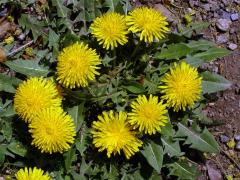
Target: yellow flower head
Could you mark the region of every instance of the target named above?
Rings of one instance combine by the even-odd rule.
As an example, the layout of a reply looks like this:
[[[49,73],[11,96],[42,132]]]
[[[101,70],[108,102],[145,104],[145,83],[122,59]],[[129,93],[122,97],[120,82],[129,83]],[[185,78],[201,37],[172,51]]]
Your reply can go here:
[[[40,111],[45,108],[56,107],[60,107],[61,105],[61,98],[58,97],[58,93],[55,85],[53,81],[51,80],[47,80],[42,78],[32,77],[21,83],[17,89],[16,92],[14,99],[14,107],[18,115],[26,122],[30,122],[33,117]]]
[[[64,112],[61,108],[49,108],[43,110],[39,112],[38,113],[29,125],[30,130],[29,131],[32,135],[33,140],[31,145],[35,145],[38,149],[40,149],[42,153],[48,153],[53,154],[51,153],[59,152],[61,153],[68,150],[70,147],[70,143],[71,145],[74,141],[74,137],[76,136],[75,127],[74,123],[71,117]]]
[[[15,175],[16,179],[19,180],[51,180],[50,176],[48,174],[44,174],[44,171],[35,167],[33,169],[31,168],[28,169],[26,166],[24,169],[20,169]]]
[[[166,17],[162,16],[160,12],[152,8],[145,7],[135,8],[132,12],[128,13],[130,14],[126,17],[127,25],[129,26],[129,30],[133,32],[134,33],[140,33],[140,38],[141,42],[143,40],[150,43],[154,41],[154,39],[159,40],[163,38],[164,38],[164,34],[170,29],[167,27],[168,23],[166,20]]]
[[[165,74],[164,78],[162,79],[163,85],[159,86],[163,94],[162,98],[167,101],[168,106],[174,108],[174,111],[178,111],[181,109],[185,110],[187,106],[188,107],[192,107],[196,101],[200,99],[200,95],[202,91],[201,85],[201,81],[202,79],[199,75],[196,68],[192,67],[188,64],[185,62],[183,62],[177,65],[176,63],[175,63],[173,68],[170,68],[170,72]]]
[[[4,42],[9,45],[10,43],[11,45],[14,41],[14,37],[12,36],[7,37],[9,38],[4,39]]]
[[[166,109],[166,105],[163,105],[161,101],[160,103],[157,98],[159,97],[150,95],[149,99],[144,95],[142,96],[138,96],[138,97],[131,105],[132,109],[133,109],[131,113],[127,114],[129,115],[129,123],[134,126],[133,127],[134,129],[138,128],[140,132],[144,132],[146,134],[154,134],[161,131],[161,127],[166,125],[165,124],[167,123],[168,119],[166,115],[167,111]]]
[[[79,87],[84,87],[88,85],[88,81],[90,80],[94,80],[95,79],[95,75],[99,75],[99,74],[96,70],[100,68],[96,66],[101,64],[101,62],[98,55],[97,55],[96,51],[90,48],[86,45],[82,43],[76,43],[72,45],[63,49],[63,51],[59,54],[58,58],[57,69],[58,78],[57,79],[63,86],[72,88]]]
[[[94,21],[90,27],[90,28],[92,31],[93,36],[96,37],[99,42],[100,45],[103,44],[103,47],[107,49],[113,49],[118,46],[118,44],[124,45],[128,40],[127,41],[127,36],[128,32],[124,16],[114,12],[109,12],[99,17],[97,17]]]
[[[107,155],[109,158],[113,152],[114,156],[116,153],[120,154],[120,150],[123,150],[127,159],[129,159],[135,152],[139,151],[139,147],[141,147],[142,143],[136,136],[135,138],[135,134],[132,130],[131,132],[130,126],[127,122],[127,113],[123,112],[115,113],[112,111],[108,112],[104,112],[101,116],[98,116],[99,121],[94,121],[92,126],[93,130],[92,129],[93,139],[93,144],[98,148],[100,152],[104,150],[105,148],[107,151]]]

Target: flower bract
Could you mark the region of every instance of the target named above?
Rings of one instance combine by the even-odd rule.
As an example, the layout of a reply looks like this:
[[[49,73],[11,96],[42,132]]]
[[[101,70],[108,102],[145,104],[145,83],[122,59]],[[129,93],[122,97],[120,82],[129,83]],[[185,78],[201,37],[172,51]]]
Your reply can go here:
[[[100,152],[104,150],[107,150],[107,156],[110,157],[112,153],[113,154],[119,154],[122,149],[127,159],[129,159],[135,152],[139,151],[139,147],[142,145],[142,141],[138,139],[133,131],[132,132],[129,125],[127,122],[127,113],[123,112],[115,113],[112,111],[109,112],[103,112],[101,116],[98,116],[98,121],[94,121],[92,126],[93,130],[92,129],[93,139],[93,144],[98,148]]]
[[[50,176],[48,174],[44,174],[44,171],[41,169],[39,169],[35,167],[32,169],[33,168],[29,168],[25,167],[24,169],[20,169],[15,175],[16,179],[19,180],[51,180]]]
[[[170,68],[170,72],[165,74],[165,75],[162,80],[163,84],[163,85],[159,86],[163,94],[162,98],[167,101],[168,106],[174,108],[174,111],[178,111],[181,109],[186,110],[187,107],[192,107],[196,101],[200,99],[201,91],[202,93],[201,80],[202,79],[199,75],[196,68],[190,66],[190,65],[183,61],[179,64],[174,63],[174,67]]]
[[[155,40],[159,40],[164,38],[165,37],[165,33],[169,31],[169,28],[167,27],[168,23],[165,17],[158,11],[152,8],[144,7],[139,7],[130,12],[128,16],[126,17],[127,25],[129,26],[129,30],[133,32],[134,33],[139,33],[140,35],[140,40],[143,41],[151,43]]]
[[[74,138],[76,134],[75,130],[75,126],[73,121],[71,117],[64,112],[61,108],[50,108],[42,110],[38,113],[29,125],[30,130],[28,131],[32,134],[33,142],[32,140],[32,145],[36,146],[37,148],[41,150],[42,153],[50,153],[50,154],[58,152],[63,153],[61,152],[67,151],[70,147],[70,145],[74,142]]]
[[[58,77],[57,79],[63,86],[71,88],[79,87],[83,87],[87,86],[89,81],[95,79],[95,75],[100,75],[97,71],[98,67],[101,63],[99,56],[97,55],[96,51],[90,48],[86,45],[81,42],[82,43],[76,43],[68,47],[64,48],[62,52],[58,55],[57,72]]]
[[[109,49],[113,49],[119,45],[117,44],[123,45],[128,42],[127,37],[128,32],[124,16],[114,12],[109,12],[105,14],[104,13],[101,17],[97,17],[94,21],[90,27],[92,31],[93,36],[97,38],[98,43],[108,50]]]
[[[128,113],[129,119],[129,123],[134,126],[133,127],[134,129],[138,129],[139,131],[144,133],[147,134],[155,134],[156,132],[160,132],[162,126],[163,127],[167,123],[168,119],[166,114],[167,112],[166,107],[167,106],[158,101],[158,97],[150,95],[149,99],[144,95],[139,95],[137,99],[131,104],[132,110],[132,112]]]
[[[61,98],[59,98],[57,90],[55,85],[53,81],[52,80],[48,80],[41,78],[36,77],[32,77],[21,83],[17,89],[16,92],[14,99],[14,106],[15,110],[20,117],[24,119],[23,120],[27,122],[31,122],[31,120],[35,115],[37,113],[43,109],[45,108],[56,107],[60,107],[61,105]]]

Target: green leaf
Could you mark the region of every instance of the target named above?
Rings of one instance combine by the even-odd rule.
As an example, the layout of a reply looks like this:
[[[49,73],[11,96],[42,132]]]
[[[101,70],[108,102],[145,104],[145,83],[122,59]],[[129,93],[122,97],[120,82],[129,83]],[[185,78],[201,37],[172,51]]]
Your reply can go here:
[[[70,114],[74,121],[76,129],[76,131],[79,131],[81,127],[84,120],[84,107],[85,101],[80,104],[68,109],[68,113]]]
[[[40,21],[35,17],[30,15],[24,14],[22,12],[20,19],[19,17],[19,21],[18,21],[20,26],[22,26],[22,28],[26,30],[25,33],[27,34],[31,30],[34,40],[34,42],[36,41],[39,36],[43,36],[43,39],[47,38],[47,34],[48,33],[44,32],[44,27],[46,26],[45,21]]]
[[[123,2],[123,10],[125,15],[129,14],[128,13],[132,8],[131,4],[129,0],[122,0]]]
[[[57,55],[57,54],[59,47],[59,38],[60,38],[58,34],[56,34],[51,28],[49,31],[48,42],[49,40],[49,47],[53,47],[54,54]]]
[[[230,54],[230,51],[226,49],[222,48],[212,47],[213,48],[209,48],[207,51],[198,53],[193,56],[193,57],[202,59],[206,61],[207,62],[208,62],[217,58],[223,57]]]
[[[87,142],[87,138],[89,138],[88,127],[87,129],[84,123],[83,127],[82,127],[78,137],[76,140],[76,147],[79,152],[80,152],[81,156],[84,156],[84,153],[88,146]]]
[[[84,158],[82,158],[80,169],[80,175],[83,179],[83,176],[85,180],[86,179],[84,175],[91,166],[91,161],[88,165],[86,162]]]
[[[199,22],[195,23],[192,23],[190,27],[184,28],[182,32],[181,31],[181,35],[185,35],[183,36],[190,38],[192,35],[194,31],[198,34],[200,32],[204,29],[208,27],[210,24],[209,22]]]
[[[194,67],[199,67],[205,63],[206,62],[202,59],[194,57],[190,55],[187,55],[186,60],[187,63]]]
[[[169,139],[165,138],[161,138],[161,139],[163,146],[164,150],[164,154],[167,154],[171,157],[176,156],[178,157],[183,155],[185,153],[181,152],[180,146],[178,141],[175,141],[175,142]]]
[[[156,54],[155,57],[158,59],[181,59],[179,58],[186,56],[189,52],[190,54],[190,49],[186,44],[180,43],[178,44],[172,44],[167,46],[167,48],[162,49],[162,51],[161,52]]]
[[[62,17],[63,18],[67,17],[67,12],[68,14],[69,9],[63,5],[63,0],[50,0],[52,1],[52,5],[56,7],[57,9],[57,13],[58,17]]]
[[[132,82],[128,84],[132,84],[127,86],[121,86],[126,89],[132,93],[136,94],[140,94],[146,91],[144,87],[139,83],[135,82]]]
[[[15,87],[18,86],[19,83],[21,83],[21,80],[20,80],[15,77],[11,77],[4,74],[0,73],[0,91],[3,91],[11,93],[15,93]]]
[[[6,151],[7,151],[7,147],[4,145],[0,145],[0,166],[4,163]]]
[[[199,175],[199,173],[196,166],[191,164],[190,166],[187,162],[175,162],[173,163],[168,165],[169,169],[170,169],[170,173],[169,175],[177,176],[179,180],[196,180]]]
[[[77,160],[76,159],[76,149],[74,148],[69,149],[71,150],[67,150],[69,151],[63,154],[64,158],[65,167],[67,172],[69,172],[71,169],[73,161]]]
[[[12,138],[13,133],[12,126],[12,122],[10,120],[6,120],[3,125],[1,131],[4,137],[7,141],[7,142],[11,142],[10,141]]]
[[[7,148],[13,153],[18,155],[22,157],[26,157],[25,156],[27,153],[27,147],[25,147],[22,143],[14,141],[10,143]]]
[[[43,65],[39,65],[38,61],[34,60],[16,60],[12,61],[5,61],[7,62],[3,63],[13,70],[19,73],[23,74],[27,76],[38,76],[38,77],[42,76],[46,77],[49,72],[49,69],[46,67],[41,66]]]
[[[216,46],[213,42],[205,40],[201,39],[203,40],[193,41],[191,41],[187,44],[186,44],[191,50],[191,51],[195,52],[196,51],[203,51],[207,50],[211,47]]]
[[[173,127],[170,121],[169,120],[167,124],[164,125],[166,126],[163,126],[161,130],[161,135],[164,137],[168,137],[166,138],[173,137],[174,131]]]
[[[115,12],[117,8],[117,6],[118,6],[122,5],[120,4],[120,0],[105,0],[104,4],[103,5],[104,7],[108,7],[110,11]]]
[[[187,137],[185,144],[189,144],[191,145],[190,147],[201,151],[204,152],[214,153],[218,153],[219,152],[219,148],[218,144],[215,140],[211,133],[206,129],[208,128],[204,128],[203,132],[200,134],[192,130],[180,123],[178,123],[178,130],[176,134],[176,137]]]
[[[110,57],[106,54],[102,60],[102,64],[106,67],[110,67],[112,65],[108,64],[116,58],[114,58]]]
[[[191,28],[198,34],[199,33],[204,29],[208,28],[210,24],[210,22],[196,22],[191,24]]]
[[[225,90],[231,87],[232,83],[223,77],[217,74],[206,71],[201,74],[203,78],[202,81],[202,85],[203,93],[212,93]]]
[[[152,141],[146,145],[141,152],[146,159],[149,164],[159,173],[160,173],[162,167],[163,157],[163,148],[159,145],[155,143]]]
[[[192,110],[193,116],[195,118],[200,121],[201,124],[210,125],[217,125],[218,123],[216,120],[214,121],[206,116],[203,112],[203,106],[202,104]]]

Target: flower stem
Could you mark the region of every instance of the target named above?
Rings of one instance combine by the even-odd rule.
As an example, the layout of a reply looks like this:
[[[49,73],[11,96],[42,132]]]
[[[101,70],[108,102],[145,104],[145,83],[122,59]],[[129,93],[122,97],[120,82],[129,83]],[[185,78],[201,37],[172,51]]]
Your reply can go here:
[[[133,58],[136,54],[141,44],[141,41],[139,41],[133,52],[130,57],[131,58]]]
[[[113,59],[114,57],[113,62],[113,66],[115,69],[116,65],[116,61],[117,57],[116,47],[113,51]]]

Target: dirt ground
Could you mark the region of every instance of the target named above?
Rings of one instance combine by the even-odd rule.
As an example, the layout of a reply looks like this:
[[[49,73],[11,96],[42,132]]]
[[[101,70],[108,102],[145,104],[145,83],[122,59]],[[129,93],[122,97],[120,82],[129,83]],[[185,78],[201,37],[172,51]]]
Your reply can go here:
[[[231,15],[237,13],[239,17],[240,15],[240,1],[236,0],[152,0],[146,1],[135,1],[135,6],[140,6],[143,4],[154,7],[163,11],[163,12],[172,22],[173,26],[184,19],[184,15],[194,12],[193,21],[210,21],[211,23],[210,27],[203,32],[203,37],[214,42],[221,47],[229,48],[231,43],[237,45],[237,48],[232,51],[231,55],[225,57],[204,65],[203,68],[214,72],[220,74],[233,83],[232,87],[226,91],[217,93],[212,95],[212,99],[204,110],[204,113],[209,117],[217,122],[221,122],[222,125],[211,127],[210,129],[218,141],[221,147],[221,153],[217,155],[209,155],[205,163],[201,168],[203,175],[198,179],[203,179],[218,180],[227,178],[240,179],[240,171],[239,166],[240,162],[240,140],[237,142],[237,138],[240,133],[240,27],[239,29],[240,21],[240,17],[237,20],[232,20]],[[216,26],[216,22],[220,19],[226,19],[230,22],[230,26],[228,30],[224,32],[220,31]],[[230,142],[237,143],[239,144],[232,147]],[[164,4],[164,8],[160,6]],[[239,149],[235,148],[239,145]]]

